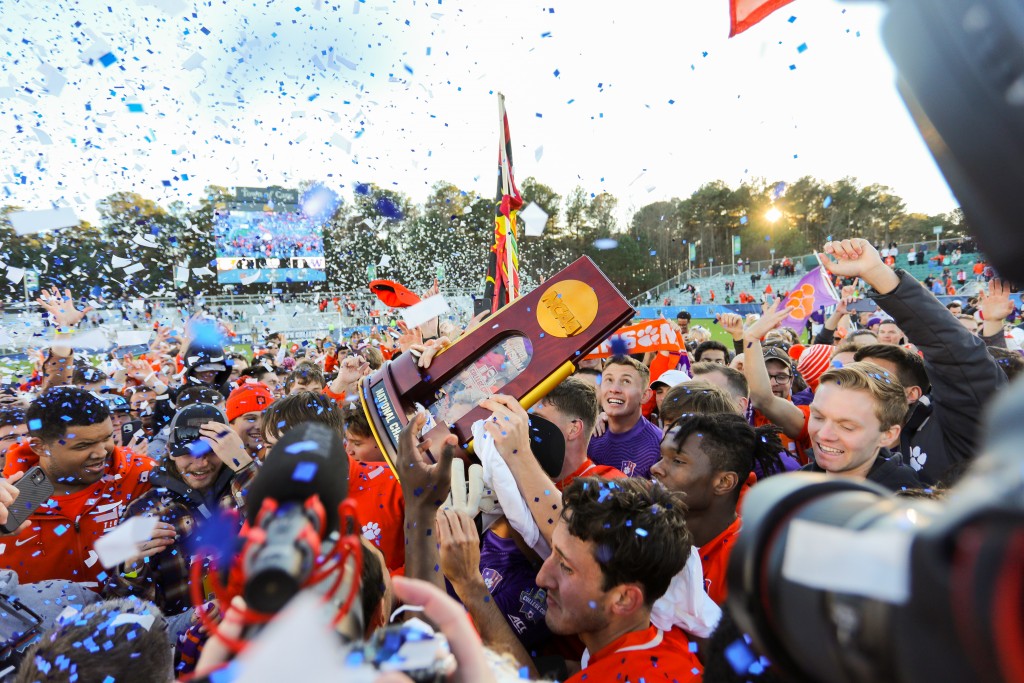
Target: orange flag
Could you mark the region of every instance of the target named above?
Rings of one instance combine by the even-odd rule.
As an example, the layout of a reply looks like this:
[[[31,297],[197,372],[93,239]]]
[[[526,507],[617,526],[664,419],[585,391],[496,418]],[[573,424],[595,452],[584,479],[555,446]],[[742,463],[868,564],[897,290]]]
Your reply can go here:
[[[794,0],[730,0],[731,24],[730,38],[752,27],[777,10]]]

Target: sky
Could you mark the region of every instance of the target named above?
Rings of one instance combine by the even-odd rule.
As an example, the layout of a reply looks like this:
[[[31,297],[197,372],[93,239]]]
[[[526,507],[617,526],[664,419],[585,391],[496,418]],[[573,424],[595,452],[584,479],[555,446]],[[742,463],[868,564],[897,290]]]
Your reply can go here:
[[[494,194],[498,137],[497,91],[505,94],[518,180],[532,175],[566,196],[574,186],[618,196],[623,217],[649,202],[687,196],[705,182],[721,179],[734,186],[749,178],[790,181],[809,174],[829,181],[848,176],[892,186],[911,210],[938,214],[957,205],[896,92],[894,70],[880,39],[883,5],[797,0],[746,32],[730,40],[728,0],[515,0],[503,3],[466,0],[262,0],[221,0],[196,3],[180,0],[68,1],[0,0],[0,203],[36,210],[68,205],[83,219],[96,220],[96,201],[115,191],[130,190],[165,204],[175,200],[197,205],[205,186],[295,186],[302,180],[320,181],[348,196],[356,183],[374,182],[422,201],[438,179],[487,196]]]

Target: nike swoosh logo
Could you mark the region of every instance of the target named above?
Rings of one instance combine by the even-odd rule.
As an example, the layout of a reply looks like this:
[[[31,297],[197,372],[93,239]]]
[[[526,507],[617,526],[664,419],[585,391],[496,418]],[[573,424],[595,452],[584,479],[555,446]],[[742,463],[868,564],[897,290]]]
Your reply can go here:
[[[34,538],[35,538],[39,535],[37,534],[28,538],[18,541],[17,539],[15,542],[15,547],[19,547],[23,545]]]

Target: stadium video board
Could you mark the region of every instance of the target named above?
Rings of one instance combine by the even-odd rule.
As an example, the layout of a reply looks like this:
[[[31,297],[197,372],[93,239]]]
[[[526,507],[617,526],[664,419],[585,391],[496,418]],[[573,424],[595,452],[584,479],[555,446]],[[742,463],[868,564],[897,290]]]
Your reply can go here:
[[[326,281],[326,262],[323,241],[322,220],[309,217],[300,209],[296,191],[248,188],[238,188],[235,202],[215,212],[214,229],[218,282],[222,284],[242,284]]]

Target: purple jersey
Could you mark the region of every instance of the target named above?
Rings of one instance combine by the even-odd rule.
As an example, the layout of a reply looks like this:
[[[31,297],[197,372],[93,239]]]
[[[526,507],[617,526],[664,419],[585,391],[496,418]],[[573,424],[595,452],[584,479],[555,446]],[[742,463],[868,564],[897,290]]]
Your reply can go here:
[[[661,429],[642,416],[633,428],[624,433],[616,434],[608,430],[599,437],[590,439],[588,455],[594,463],[616,468],[628,476],[646,479],[650,478],[650,469],[660,458]]]
[[[546,604],[546,593],[536,585],[536,577],[539,567],[534,566],[518,547],[513,539],[501,537],[488,529],[482,536],[480,568],[485,583],[495,602],[519,640],[531,655],[535,655],[538,649],[551,639],[552,635],[545,624]]]

